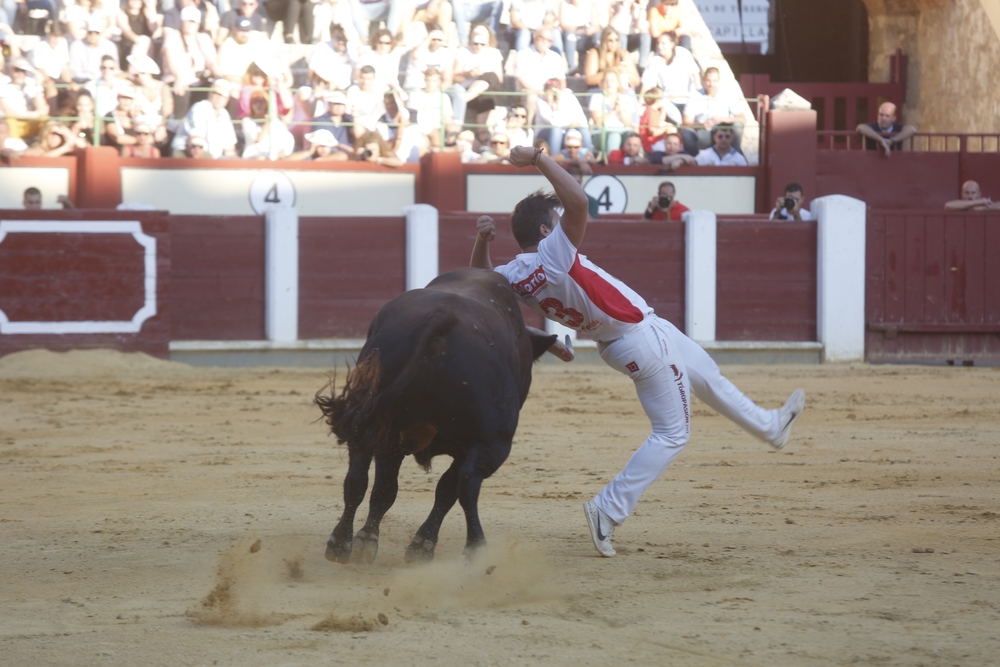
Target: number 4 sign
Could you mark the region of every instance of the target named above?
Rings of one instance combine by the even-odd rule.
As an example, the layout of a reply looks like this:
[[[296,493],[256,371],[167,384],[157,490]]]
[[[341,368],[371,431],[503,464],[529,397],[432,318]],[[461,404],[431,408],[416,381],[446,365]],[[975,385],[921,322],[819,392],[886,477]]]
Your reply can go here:
[[[590,178],[583,187],[586,194],[597,201],[599,212],[603,214],[612,213],[624,213],[628,203],[627,191],[624,185],[617,177],[609,175],[597,175]]]
[[[280,172],[274,171],[262,171],[255,177],[250,186],[249,195],[249,200],[252,208],[256,214],[262,215],[268,210],[275,208],[290,208],[295,206],[295,190],[287,176]]]

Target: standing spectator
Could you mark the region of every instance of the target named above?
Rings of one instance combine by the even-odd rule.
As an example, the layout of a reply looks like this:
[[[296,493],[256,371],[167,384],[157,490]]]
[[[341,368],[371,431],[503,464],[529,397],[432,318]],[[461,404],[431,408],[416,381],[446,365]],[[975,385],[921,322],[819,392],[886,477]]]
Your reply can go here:
[[[394,36],[398,38],[403,19],[407,17],[407,3],[400,0],[351,0],[351,11],[354,23],[360,39],[364,42],[368,42],[372,33],[381,21],[385,22],[386,29]]]
[[[45,97],[44,89],[35,78],[36,72],[26,58],[20,56],[10,61],[10,81],[0,86],[0,112],[7,117],[10,137],[28,139],[36,137],[42,129],[43,119],[49,115],[49,107]]]
[[[339,149],[338,141],[328,129],[319,129],[304,136],[310,145],[307,149],[290,154],[284,159],[295,161],[346,161],[353,149],[348,152]]]
[[[192,105],[205,98],[205,93],[198,91],[193,92],[188,89],[195,87],[206,87],[213,78],[217,77],[216,50],[209,33],[199,31],[201,12],[193,6],[187,6],[180,13],[180,30],[165,35],[162,49],[165,68],[163,80],[173,85],[175,116],[185,114]]]
[[[130,145],[121,145],[120,152],[122,157],[153,158],[161,158],[160,150],[154,144],[153,127],[148,123],[144,121],[136,122],[135,129],[135,143]]]
[[[683,141],[681,135],[675,132],[665,136],[663,141],[664,149],[662,153],[654,152],[651,159],[652,164],[662,164],[669,171],[674,170],[682,166],[692,166],[697,164],[696,158],[688,154],[683,151]]]
[[[993,210],[999,208],[998,205],[993,203],[991,198],[982,196],[981,190],[979,184],[975,181],[969,180],[962,184],[960,199],[947,202],[944,206],[945,210],[968,211],[976,211]]]
[[[643,148],[650,157],[655,153],[663,154],[665,152],[663,140],[666,135],[678,131],[674,123],[681,123],[681,114],[673,104],[664,98],[661,90],[657,88],[652,88],[643,95],[645,106],[640,118],[638,132],[643,144]]]
[[[175,156],[184,151],[188,137],[196,135],[204,140],[206,151],[211,157],[217,159],[223,157],[236,158],[236,137],[231,117],[226,109],[231,91],[229,82],[224,79],[218,79],[213,84],[206,100],[200,101],[191,106],[178,132],[173,139],[172,146]]]
[[[678,45],[690,51],[691,47],[690,37],[686,28],[682,25],[679,4],[679,0],[661,0],[660,4],[649,8],[649,30],[652,40],[657,40],[661,34],[670,33],[676,37]]]
[[[732,145],[734,133],[730,125],[719,125],[712,131],[713,146],[699,152],[696,158],[696,163],[700,166],[748,166],[745,156]]]
[[[747,120],[741,100],[719,93],[720,73],[717,67],[708,67],[703,76],[703,87],[698,93],[691,96],[684,110],[683,123],[686,126],[682,134],[687,152],[694,154],[711,145],[711,128],[720,124],[732,125],[734,129],[734,146],[739,150],[744,124]]]
[[[675,37],[670,33],[662,33],[657,41],[657,54],[650,59],[641,79],[641,94],[657,86],[663,91],[663,95],[683,111],[683,107],[697,88],[696,84],[700,71],[695,59],[687,49],[676,45]]]
[[[600,29],[599,19],[597,13],[597,0],[563,0],[560,4],[559,23],[562,31],[564,52],[569,73],[574,73],[579,65],[579,52],[588,50]]]
[[[118,13],[116,20],[116,26],[121,35],[118,45],[119,49],[119,62],[125,61],[129,55],[149,55],[152,44],[152,39],[159,29],[162,17],[156,13],[155,0],[127,0],[124,9]]]
[[[531,44],[532,33],[545,26],[552,30],[553,40],[552,48],[558,53],[563,54],[562,35],[558,25],[558,7],[553,0],[512,0],[509,7],[510,25],[515,34],[515,40],[514,49],[518,51],[528,48]]]
[[[380,118],[386,111],[383,96],[384,90],[377,87],[375,81],[375,72],[373,67],[367,65],[361,68],[358,84],[350,87],[347,91],[347,96],[349,111],[355,119],[355,123],[362,126],[366,129],[374,129]]]
[[[216,70],[219,77],[228,79],[231,83],[240,84],[249,67],[255,62],[272,62],[275,69],[280,67],[276,58],[272,57],[271,43],[262,33],[252,30],[253,24],[250,18],[242,16],[234,22],[231,33],[218,49]]]
[[[546,141],[552,156],[562,152],[564,136],[570,128],[574,128],[581,137],[582,145],[589,151],[593,149],[592,139],[588,125],[588,119],[578,100],[571,90],[564,88],[560,79],[551,79],[545,83],[542,97],[538,100],[535,118],[538,137]]]
[[[262,34],[265,38],[269,37],[271,28],[266,12],[260,6],[258,0],[238,0],[232,9],[221,16],[219,28],[216,37],[216,45],[220,47],[232,31],[240,18],[246,18],[250,20],[250,30]]]
[[[531,128],[526,126],[527,122],[527,109],[523,106],[516,106],[511,109],[507,117],[506,122],[505,132],[509,139],[511,148],[518,146],[533,147],[535,138],[534,132]]]
[[[396,47],[396,41],[392,33],[385,29],[378,29],[373,33],[370,44],[370,49],[359,57],[357,64],[358,68],[368,65],[374,67],[377,87],[400,89],[399,75],[400,63],[403,50]]]
[[[643,152],[642,142],[638,134],[631,133],[626,135],[622,143],[622,148],[611,152],[608,156],[608,164],[613,164],[629,166],[634,165],[641,165],[650,164],[649,160]]]
[[[673,182],[665,181],[658,186],[658,195],[652,198],[644,212],[644,218],[648,220],[660,220],[678,222],[682,221],[681,215],[690,209],[676,200],[676,190]]]
[[[118,104],[118,92],[121,87],[127,85],[127,81],[124,77],[116,61],[110,56],[103,56],[100,67],[101,73],[100,77],[86,84],[85,88],[90,91],[94,98],[98,115],[103,117],[108,115]]]
[[[603,29],[600,34],[599,45],[587,51],[584,69],[584,78],[587,85],[591,87],[601,86],[606,71],[614,71],[621,74],[625,86],[633,88],[640,84],[640,75],[627,50],[622,48],[620,35],[613,27],[609,26]]]
[[[355,60],[350,53],[348,47],[348,38],[343,28],[339,26],[331,26],[331,39],[316,46],[309,61],[310,78],[317,74],[330,83],[332,89],[345,91],[351,86],[355,65]]]
[[[790,183],[785,187],[784,195],[776,200],[774,209],[770,213],[770,220],[805,221],[810,221],[814,219],[809,209],[802,208],[803,192],[802,186],[797,183]]]
[[[533,121],[538,99],[542,94],[546,82],[553,79],[559,81],[565,87],[565,66],[561,57],[550,49],[552,42],[552,30],[544,27],[534,33],[533,47],[518,51],[516,55],[516,77],[521,90],[527,93],[523,104],[528,111],[529,119]]]
[[[454,21],[458,31],[460,44],[465,44],[469,41],[471,25],[478,22],[487,24],[494,35],[499,34],[501,17],[504,7],[504,0],[452,0]]]
[[[592,94],[589,104],[592,132],[601,136],[601,149],[607,154],[620,148],[624,134],[634,128],[635,107],[633,98],[621,91],[619,75],[613,70],[607,70],[602,78],[601,93]]]
[[[242,119],[241,127],[245,142],[242,159],[268,159],[273,152],[276,159],[281,159],[293,154],[295,146],[295,139],[281,120],[277,118],[271,118],[268,113],[269,104],[266,92],[259,90],[253,93],[250,100],[250,114]]]
[[[70,69],[74,80],[78,83],[85,83],[100,78],[102,57],[111,56],[117,64],[118,60],[118,51],[114,44],[102,36],[103,23],[92,19],[87,25],[85,38],[74,41],[69,47]]]
[[[892,150],[898,149],[902,142],[914,135],[918,131],[913,125],[903,124],[896,120],[896,106],[890,102],[885,102],[879,108],[877,122],[857,125],[856,131],[864,137],[866,150],[882,150],[886,158],[890,157]]]
[[[504,78],[503,71],[503,58],[497,46],[496,38],[486,24],[477,24],[472,29],[469,44],[459,50],[456,58],[453,78],[457,85],[465,89],[464,102],[477,114],[477,123],[482,124],[478,116],[487,113],[496,107],[496,98],[484,95],[488,90],[497,91],[502,90]],[[465,114],[456,115],[456,121],[464,124]]]

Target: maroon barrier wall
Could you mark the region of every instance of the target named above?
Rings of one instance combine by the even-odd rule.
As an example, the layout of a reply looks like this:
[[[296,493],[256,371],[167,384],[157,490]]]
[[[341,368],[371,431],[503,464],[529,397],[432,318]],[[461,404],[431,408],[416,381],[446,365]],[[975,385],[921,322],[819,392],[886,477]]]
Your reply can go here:
[[[815,341],[817,337],[817,230],[815,222],[773,222],[764,217],[719,216],[717,233],[716,339],[724,341]]]
[[[866,260],[868,276],[866,306],[866,356],[871,361],[954,361],[1000,359],[1000,212],[972,213],[941,213],[922,211],[870,211],[868,217]]]
[[[173,272],[171,286],[175,307],[173,313],[172,340],[264,340],[264,223],[262,217],[196,216],[170,216]]]
[[[328,338],[365,338],[371,320],[383,304],[406,290],[405,259],[405,218],[301,218],[299,222],[299,337],[303,339]]]
[[[0,308],[10,322],[78,323],[129,322],[144,305],[146,294],[145,248],[129,233],[68,232],[8,232],[0,245]],[[62,351],[79,348],[114,348],[131,352],[139,351],[163,358],[169,357],[171,306],[171,242],[167,215],[163,212],[122,212],[110,210],[30,211],[0,211],[0,220],[64,221],[82,228],[85,221],[139,221],[143,234],[156,238],[156,314],[144,321],[137,333],[12,333],[0,335],[0,355],[37,347]]]
[[[806,193],[808,199],[834,194],[846,195],[865,201],[870,208],[941,209],[946,201],[959,198],[960,174],[960,153],[922,153],[904,152],[894,153],[890,159],[875,151],[855,151],[819,150],[817,161],[817,192],[813,195]],[[993,155],[995,167],[1000,169],[1000,155]]]

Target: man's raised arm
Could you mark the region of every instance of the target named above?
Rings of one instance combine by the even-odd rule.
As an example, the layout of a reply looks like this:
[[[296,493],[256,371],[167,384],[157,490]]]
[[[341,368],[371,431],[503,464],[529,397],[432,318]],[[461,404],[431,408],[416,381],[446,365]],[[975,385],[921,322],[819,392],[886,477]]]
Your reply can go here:
[[[536,166],[550,183],[563,206],[564,212],[561,221],[563,231],[574,246],[580,248],[585,232],[589,205],[587,196],[580,185],[572,175],[556,162],[543,153],[532,147],[519,146],[511,150],[509,161],[516,167]]]
[[[496,227],[495,222],[490,216],[481,216],[477,221],[477,234],[470,262],[470,266],[474,268],[480,268],[490,270],[493,268],[490,256],[489,245],[496,237],[495,231]]]

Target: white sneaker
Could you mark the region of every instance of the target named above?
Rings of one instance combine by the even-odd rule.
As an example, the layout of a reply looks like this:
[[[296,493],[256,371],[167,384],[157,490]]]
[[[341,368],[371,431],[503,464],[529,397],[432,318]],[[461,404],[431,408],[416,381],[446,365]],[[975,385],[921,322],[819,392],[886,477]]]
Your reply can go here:
[[[585,502],[583,506],[594,544],[598,551],[602,556],[610,558],[617,554],[610,542],[610,538],[616,525],[603,511],[599,509],[594,501],[590,500]]]
[[[780,421],[783,425],[779,433],[769,444],[776,449],[782,449],[788,441],[790,436],[792,426],[804,410],[805,404],[805,392],[801,389],[797,389],[788,399],[784,405],[779,411],[779,415]]]

